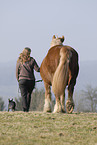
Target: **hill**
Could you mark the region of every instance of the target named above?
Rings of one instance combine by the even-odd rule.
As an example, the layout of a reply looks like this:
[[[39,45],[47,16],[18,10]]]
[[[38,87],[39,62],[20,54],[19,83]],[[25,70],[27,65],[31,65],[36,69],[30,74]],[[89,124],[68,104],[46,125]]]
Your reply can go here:
[[[13,144],[13,145],[17,144],[22,145],[32,145],[59,145],[57,144],[64,145],[72,145],[70,144],[79,145],[96,145],[97,143],[97,113],[77,113],[69,114],[55,113],[57,114],[51,113],[35,112],[31,112],[27,113],[21,112],[15,111],[17,112],[0,112],[0,144],[3,145],[9,145]]]

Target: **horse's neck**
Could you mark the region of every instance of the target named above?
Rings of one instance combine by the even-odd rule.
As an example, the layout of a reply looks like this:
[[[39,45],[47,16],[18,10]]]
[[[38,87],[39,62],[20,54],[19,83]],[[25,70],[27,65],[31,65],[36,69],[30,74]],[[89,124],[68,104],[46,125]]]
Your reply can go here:
[[[63,45],[62,42],[59,41],[61,40],[57,41],[59,40],[55,41],[57,40],[52,40],[50,47],[52,47],[58,45]]]

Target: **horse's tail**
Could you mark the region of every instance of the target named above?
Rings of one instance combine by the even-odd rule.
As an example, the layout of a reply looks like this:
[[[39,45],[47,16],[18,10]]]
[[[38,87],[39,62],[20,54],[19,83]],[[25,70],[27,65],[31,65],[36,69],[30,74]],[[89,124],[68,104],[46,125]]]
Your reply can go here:
[[[52,84],[52,89],[53,93],[57,96],[61,96],[63,94],[67,84],[68,74],[69,62],[71,55],[71,54],[70,50],[67,49],[63,47],[60,49],[60,61],[58,66],[54,74]]]

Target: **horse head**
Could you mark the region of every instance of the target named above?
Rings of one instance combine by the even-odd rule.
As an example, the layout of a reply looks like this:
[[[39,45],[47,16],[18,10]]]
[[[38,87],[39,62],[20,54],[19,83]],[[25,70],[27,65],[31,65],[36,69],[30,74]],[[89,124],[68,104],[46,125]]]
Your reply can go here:
[[[56,45],[63,45],[64,40],[65,40],[64,36],[60,37],[57,36],[57,38],[54,34],[52,38],[51,45],[50,46],[52,47]]]

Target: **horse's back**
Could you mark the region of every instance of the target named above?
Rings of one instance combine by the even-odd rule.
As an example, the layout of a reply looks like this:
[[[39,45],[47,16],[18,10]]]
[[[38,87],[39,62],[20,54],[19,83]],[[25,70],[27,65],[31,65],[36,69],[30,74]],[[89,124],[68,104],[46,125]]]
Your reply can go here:
[[[40,68],[40,74],[43,80],[47,83],[51,85],[52,83],[53,76],[59,63],[60,59],[60,50],[63,46],[64,48],[64,49],[68,50],[69,49],[71,51],[72,55],[69,66],[70,66],[70,70],[71,70],[73,75],[75,72],[77,77],[78,71],[78,55],[77,53],[72,47],[68,46],[64,45],[66,46],[61,45],[57,45],[53,47],[49,49],[49,50],[46,56],[42,62]]]
[[[57,45],[59,46],[55,46],[51,48],[50,48],[46,56],[43,60],[40,67],[40,74],[43,80],[49,84],[51,85],[53,75],[58,65],[60,57],[59,54],[61,47],[62,46]]]

